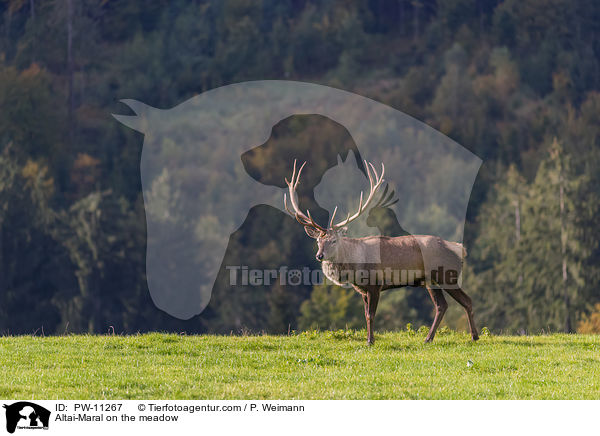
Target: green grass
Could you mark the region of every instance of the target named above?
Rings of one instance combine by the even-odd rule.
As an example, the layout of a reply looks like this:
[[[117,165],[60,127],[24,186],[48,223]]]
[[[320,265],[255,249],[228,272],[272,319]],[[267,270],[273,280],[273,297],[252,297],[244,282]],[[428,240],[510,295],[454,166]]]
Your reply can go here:
[[[374,347],[365,345],[365,331],[340,331],[336,332],[310,332],[289,336],[184,336],[159,333],[129,336],[101,336],[77,335],[46,337],[0,337],[0,398],[13,399],[600,399],[600,337],[591,335],[484,336],[476,343],[470,342],[466,334],[450,332],[439,334],[433,343],[424,345],[421,333],[378,333]]]

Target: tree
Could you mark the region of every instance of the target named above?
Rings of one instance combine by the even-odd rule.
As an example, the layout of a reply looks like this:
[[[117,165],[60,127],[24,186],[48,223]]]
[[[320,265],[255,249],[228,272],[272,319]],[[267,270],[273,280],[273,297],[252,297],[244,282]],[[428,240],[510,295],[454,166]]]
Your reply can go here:
[[[468,263],[473,259],[477,262],[479,271],[474,274],[465,274],[465,288],[477,290],[473,297],[480,302],[476,305],[481,308],[478,315],[489,327],[497,329],[523,329],[528,327],[527,309],[531,302],[523,286],[523,261],[525,254],[522,233],[522,212],[527,193],[527,184],[514,165],[511,165],[502,179],[495,184],[493,191],[481,209],[478,218],[479,228],[474,250],[469,254]]]
[[[69,287],[69,279],[63,275],[61,268],[65,259],[64,254],[52,241],[51,230],[55,220],[55,214],[49,204],[54,188],[54,181],[48,174],[48,168],[41,163],[31,160],[22,163],[17,159],[15,147],[9,144],[4,149],[0,155],[0,272],[0,330],[5,333],[18,334],[27,334],[42,330],[46,333],[53,334],[60,320],[58,308],[53,304],[55,296],[60,290],[60,286]]]
[[[481,258],[476,273],[469,276],[471,286],[483,287],[481,294],[483,310],[482,317],[490,319],[489,325],[495,328],[506,328],[510,330],[535,331],[547,328],[569,332],[573,330],[574,321],[586,306],[589,297],[582,268],[597,243],[582,236],[589,233],[591,222],[584,211],[597,207],[583,193],[588,187],[588,178],[574,171],[571,157],[558,140],[554,139],[541,163],[532,182],[528,184],[514,167],[510,167],[506,175],[495,187],[493,194],[482,208],[479,215],[480,225],[475,256]]]
[[[525,213],[529,218],[525,220],[523,230],[526,236],[525,245],[527,255],[524,286],[530,291],[541,307],[531,311],[542,312],[554,328],[572,332],[573,314],[572,300],[576,299],[580,289],[584,284],[580,279],[579,262],[589,254],[584,241],[577,239],[575,232],[577,226],[576,217],[577,211],[584,199],[578,197],[577,193],[582,181],[580,177],[574,173],[570,158],[559,141],[555,137],[549,149],[548,156],[541,162],[527,200]],[[529,320],[543,327],[543,320]]]

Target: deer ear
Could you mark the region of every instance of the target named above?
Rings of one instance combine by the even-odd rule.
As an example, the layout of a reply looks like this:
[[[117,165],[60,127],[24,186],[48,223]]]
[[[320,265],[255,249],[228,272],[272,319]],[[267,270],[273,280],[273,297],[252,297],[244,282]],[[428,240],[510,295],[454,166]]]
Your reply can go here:
[[[347,227],[343,227],[338,230],[338,234],[341,236],[346,236],[348,228]]]
[[[319,235],[320,237],[321,232],[313,227],[305,226],[304,228],[308,236],[312,237],[310,238],[318,239]]]

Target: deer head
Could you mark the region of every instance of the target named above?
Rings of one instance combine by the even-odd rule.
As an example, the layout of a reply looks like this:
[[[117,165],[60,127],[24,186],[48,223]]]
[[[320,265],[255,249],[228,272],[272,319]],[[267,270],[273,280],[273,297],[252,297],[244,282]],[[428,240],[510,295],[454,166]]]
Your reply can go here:
[[[329,224],[327,228],[321,226],[315,222],[308,209],[305,215],[299,208],[296,191],[300,179],[301,173],[306,163],[305,161],[296,172],[297,163],[294,159],[293,173],[290,181],[285,179],[287,186],[288,184],[290,201],[293,211],[288,207],[286,194],[284,194],[284,205],[287,212],[303,225],[307,234],[311,237],[317,240],[318,250],[316,257],[319,261],[331,259],[335,259],[337,251],[339,250],[339,242],[345,237],[346,226],[356,219],[365,211],[372,201],[375,194],[383,182],[383,178],[385,169],[383,163],[380,176],[374,166],[365,160],[364,162],[370,186],[369,193],[367,199],[363,201],[363,192],[360,193],[359,207],[356,213],[348,216],[342,221],[335,223],[335,217],[337,210],[337,205],[332,214]]]

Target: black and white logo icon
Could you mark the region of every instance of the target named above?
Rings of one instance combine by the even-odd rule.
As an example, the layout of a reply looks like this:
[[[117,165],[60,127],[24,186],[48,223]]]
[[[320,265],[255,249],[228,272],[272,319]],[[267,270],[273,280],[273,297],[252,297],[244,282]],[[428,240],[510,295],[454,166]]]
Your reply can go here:
[[[2,405],[6,410],[6,428],[9,433],[14,433],[16,429],[48,429],[50,414],[51,412],[45,408],[34,403],[22,401],[23,402],[17,402],[10,405]]]

